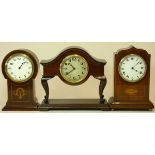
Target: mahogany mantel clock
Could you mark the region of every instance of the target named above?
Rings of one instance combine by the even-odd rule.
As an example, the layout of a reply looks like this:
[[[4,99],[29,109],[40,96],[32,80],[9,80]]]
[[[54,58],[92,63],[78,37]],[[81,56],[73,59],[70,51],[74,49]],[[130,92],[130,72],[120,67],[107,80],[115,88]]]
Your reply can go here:
[[[109,109],[109,107],[104,98],[103,92],[106,85],[106,78],[104,74],[104,67],[106,63],[106,61],[105,60],[101,60],[94,58],[88,54],[85,50],[78,48],[69,48],[60,53],[56,58],[49,60],[40,61],[43,66],[43,70],[42,85],[45,90],[46,94],[44,99],[42,103],[39,108],[41,110],[63,109],[79,110],[88,109],[96,109],[105,110]],[[76,86],[81,84],[85,82],[91,75],[95,78],[99,80],[100,80],[99,93],[100,98],[98,99],[49,99],[49,88],[48,83],[47,81],[55,77],[55,76],[59,76],[59,78],[67,84],[71,85],[72,86]]]
[[[138,49],[132,46],[130,48],[126,49],[124,49],[116,53],[115,52],[114,72],[114,97],[112,97],[109,101],[110,105],[112,109],[129,110],[149,110],[154,108],[153,104],[152,103],[149,99],[149,95],[150,77],[150,54],[146,51],[142,49]]]
[[[39,62],[35,54],[28,50],[24,49],[18,49],[20,50],[15,50],[6,55],[2,63],[2,71],[4,76],[7,80],[8,90],[8,100],[5,107],[2,109],[5,111],[11,111],[18,110],[18,111],[22,110],[26,111],[33,110],[37,110],[38,108],[38,104],[35,95],[34,84],[34,80],[37,74],[39,65]]]

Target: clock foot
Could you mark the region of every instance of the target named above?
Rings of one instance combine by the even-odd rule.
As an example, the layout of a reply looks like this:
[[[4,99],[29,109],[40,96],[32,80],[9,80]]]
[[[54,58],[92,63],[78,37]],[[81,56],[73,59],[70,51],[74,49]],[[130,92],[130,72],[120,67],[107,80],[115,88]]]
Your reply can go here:
[[[114,97],[110,97],[108,101],[109,105],[110,104],[114,103]]]
[[[105,104],[107,102],[105,98],[104,100],[104,96],[100,98],[100,104]]]

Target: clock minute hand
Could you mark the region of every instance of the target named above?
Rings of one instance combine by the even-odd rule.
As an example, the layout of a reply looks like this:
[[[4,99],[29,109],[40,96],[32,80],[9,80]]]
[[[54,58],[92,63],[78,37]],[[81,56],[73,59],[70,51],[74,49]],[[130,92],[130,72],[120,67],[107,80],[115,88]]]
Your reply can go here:
[[[140,62],[140,61],[133,67],[132,66],[133,70]]]
[[[70,65],[75,71],[76,68],[71,64]]]
[[[66,71],[66,75],[68,75],[76,69],[74,67],[71,71],[67,72]]]

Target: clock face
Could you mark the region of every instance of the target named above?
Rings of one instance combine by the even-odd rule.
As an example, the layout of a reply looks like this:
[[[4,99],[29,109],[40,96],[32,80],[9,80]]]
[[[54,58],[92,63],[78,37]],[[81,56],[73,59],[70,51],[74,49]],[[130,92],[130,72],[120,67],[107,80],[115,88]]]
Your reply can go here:
[[[132,82],[137,82],[144,78],[145,74],[146,76],[147,66],[145,60],[140,56],[135,54],[131,54],[126,56],[120,61],[118,69],[120,75],[125,81]]]
[[[87,62],[83,57],[79,55],[73,54],[74,55],[70,55],[63,59],[62,63],[60,65],[60,73],[63,79],[68,82],[72,84],[77,84],[83,81],[87,76],[89,71],[89,67]]]
[[[5,71],[6,73],[9,78],[10,79],[15,82],[20,83],[28,81],[32,76],[34,72],[34,66],[33,62],[30,57],[27,56],[27,55],[20,53],[16,53],[18,54],[15,54],[9,57],[6,62],[5,67]]]

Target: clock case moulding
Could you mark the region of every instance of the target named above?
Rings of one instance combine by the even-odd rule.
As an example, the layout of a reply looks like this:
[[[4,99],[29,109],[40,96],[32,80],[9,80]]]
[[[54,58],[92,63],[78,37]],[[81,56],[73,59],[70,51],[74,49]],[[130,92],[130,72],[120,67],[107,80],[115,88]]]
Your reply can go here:
[[[84,50],[80,48],[73,47],[67,49],[62,52],[57,56],[54,58],[49,60],[45,60],[41,61],[41,65],[43,66],[43,76],[41,82],[46,94],[42,103],[39,107],[39,110],[110,110],[109,105],[110,104],[107,104],[103,94],[103,92],[107,82],[107,80],[104,74],[104,67],[107,61],[103,60],[94,58]],[[57,76],[64,82],[70,85],[79,85],[85,82],[91,75],[95,78],[100,81],[99,90],[99,99],[49,99],[49,90],[48,81],[56,76]],[[84,58],[87,62],[89,66],[89,71],[85,79],[82,81],[78,83],[70,83],[63,79],[60,72],[60,65],[64,58],[65,58],[70,55],[75,55],[73,54],[79,55]]]
[[[149,100],[150,80],[150,62],[151,56],[147,51],[142,49],[138,49],[132,46],[129,47],[129,48],[121,50],[114,54],[114,60],[115,58],[114,67],[114,97],[111,97],[108,102],[109,102],[111,109],[116,110],[150,110],[154,108],[154,107],[153,103]],[[133,83],[135,82],[128,82],[122,79],[119,74],[118,67],[121,60],[121,59],[130,54],[135,54],[141,56],[145,61],[147,65],[147,69],[146,74],[140,81]]]
[[[15,50],[6,55],[2,63],[2,72],[4,76],[7,80],[8,92],[8,99],[5,106],[2,110],[5,111],[34,111],[38,110],[38,104],[39,106],[35,93],[35,85],[34,80],[36,77],[38,72],[39,66],[39,61],[36,55],[31,51],[27,49],[17,49],[19,50]],[[32,76],[28,81],[20,83],[16,82],[13,81],[9,79],[5,71],[5,65],[8,58],[15,54],[24,54],[26,55],[33,61],[34,65],[34,72]],[[21,92],[21,96],[20,94]]]

